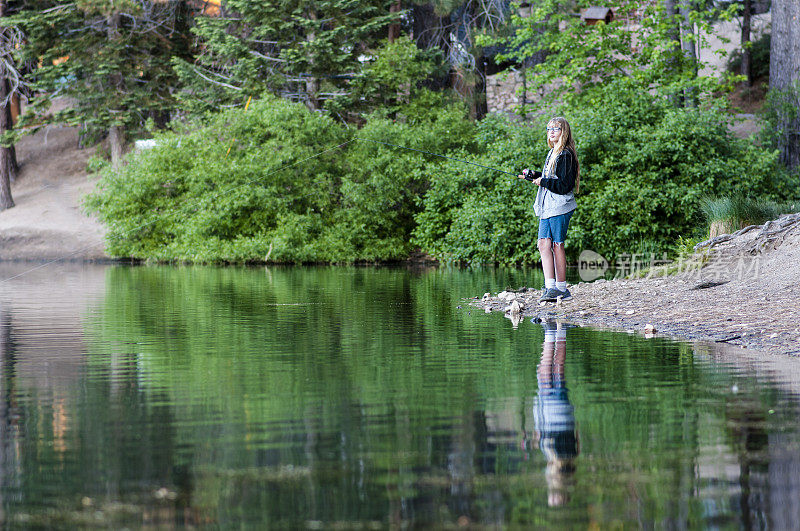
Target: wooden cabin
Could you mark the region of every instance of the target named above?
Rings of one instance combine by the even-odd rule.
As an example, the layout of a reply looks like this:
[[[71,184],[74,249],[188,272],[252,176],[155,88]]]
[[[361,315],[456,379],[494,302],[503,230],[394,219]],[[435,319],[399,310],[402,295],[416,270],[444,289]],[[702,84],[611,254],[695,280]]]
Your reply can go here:
[[[581,11],[581,20],[588,25],[594,25],[601,21],[607,24],[611,22],[614,18],[614,14],[612,9],[604,7],[590,7]]]

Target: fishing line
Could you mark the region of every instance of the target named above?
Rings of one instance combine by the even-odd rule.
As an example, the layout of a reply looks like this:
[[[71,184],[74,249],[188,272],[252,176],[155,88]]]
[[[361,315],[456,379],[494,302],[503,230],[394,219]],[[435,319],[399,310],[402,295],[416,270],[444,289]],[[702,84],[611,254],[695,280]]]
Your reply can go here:
[[[421,153],[441,158],[475,166],[517,177],[516,174],[488,166],[431,152],[390,143],[363,138],[357,136],[348,141],[322,151],[293,163],[282,166],[262,176],[257,177],[220,191],[210,197],[196,203],[194,207],[199,208],[201,202],[212,200],[222,195],[283,170],[290,168],[334,150],[339,149],[357,140],[379,144]],[[0,280],[0,284],[5,283],[51,265],[68,259],[78,254],[103,244],[91,244],[66,255],[43,263],[10,277]],[[180,213],[179,211],[173,211],[123,232],[120,236],[124,236]],[[226,161],[235,140],[233,139],[227,149],[225,155]],[[250,100],[248,100],[245,111],[249,105]]]
[[[376,143],[422,153],[442,158],[476,166],[517,177],[517,174],[495,168],[472,162],[443,155],[431,152],[384,142],[377,141],[363,138],[356,138],[359,140]]]

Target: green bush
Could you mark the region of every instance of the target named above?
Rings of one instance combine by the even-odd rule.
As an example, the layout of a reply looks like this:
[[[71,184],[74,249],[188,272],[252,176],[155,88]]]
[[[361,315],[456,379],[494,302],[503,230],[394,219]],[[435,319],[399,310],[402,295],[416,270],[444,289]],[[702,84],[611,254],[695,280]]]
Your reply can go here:
[[[248,111],[230,110],[184,131],[156,134],[157,148],[133,155],[119,172],[104,167],[99,190],[89,198],[88,205],[109,227],[108,251],[113,255],[166,261],[213,262],[325,262],[388,261],[406,258],[416,247],[447,262],[529,264],[540,260],[536,247],[537,223],[532,208],[537,188],[515,176],[523,167],[540,168],[547,151],[544,134],[545,116],[527,126],[495,116],[474,124],[465,119],[464,107],[446,104],[446,97],[424,92],[390,117],[373,113],[360,130],[347,129],[328,116],[308,111],[304,106],[269,97],[254,102]],[[577,211],[572,220],[566,249],[573,260],[582,249],[591,249],[611,259],[622,253],[668,252],[680,238],[703,238],[705,227],[700,201],[707,196],[748,197],[779,201],[796,197],[796,188],[778,164],[777,154],[729,134],[726,114],[713,108],[683,109],[618,82],[602,90],[583,95],[582,104],[564,110],[577,140],[582,176]],[[462,159],[488,168],[442,158],[435,154]]]
[[[428,253],[444,261],[476,263],[499,263],[508,264],[531,263],[538,260],[536,241],[538,221],[531,208],[536,194],[536,187],[514,176],[526,167],[536,168],[546,154],[546,148],[540,140],[540,128],[519,127],[516,123],[497,117],[490,117],[479,124],[478,139],[484,150],[481,154],[460,153],[453,156],[475,163],[508,172],[514,175],[454,162],[438,166],[431,173],[431,186],[422,201],[423,211],[418,215],[413,241]]]
[[[581,190],[577,196],[578,208],[572,219],[566,248],[573,260],[581,250],[591,249],[609,258],[625,253],[669,252],[680,237],[700,237],[705,227],[700,205],[701,198],[708,195],[747,195],[779,200],[791,195],[791,187],[777,163],[777,154],[730,135],[726,113],[712,108],[698,109],[675,108],[667,101],[621,83],[616,83],[582,98],[583,104],[562,111],[572,126],[581,164]],[[432,185],[423,202],[423,210],[417,217],[415,241],[437,257],[459,261],[478,262],[528,263],[538,259],[536,248],[536,220],[532,212],[536,188],[504,174],[470,170],[457,179],[440,171],[432,173]],[[515,172],[527,166],[540,167],[547,151],[543,129],[547,118],[543,118],[528,129],[497,119],[483,121],[480,138],[486,140],[485,153],[478,159],[489,165]]]
[[[252,103],[248,111],[234,110],[210,117],[193,130],[156,134],[156,148],[131,155],[122,170],[103,169],[99,190],[86,203],[109,226],[108,251],[112,255],[165,261],[218,262],[276,261],[281,262],[344,262],[406,258],[411,250],[410,236],[419,197],[427,187],[427,167],[441,161],[389,146],[356,140],[354,130],[349,130],[322,114],[309,112],[304,106],[269,97]],[[414,126],[375,117],[358,135],[438,153],[470,144],[475,129],[464,117],[463,109],[439,105],[422,114]]]

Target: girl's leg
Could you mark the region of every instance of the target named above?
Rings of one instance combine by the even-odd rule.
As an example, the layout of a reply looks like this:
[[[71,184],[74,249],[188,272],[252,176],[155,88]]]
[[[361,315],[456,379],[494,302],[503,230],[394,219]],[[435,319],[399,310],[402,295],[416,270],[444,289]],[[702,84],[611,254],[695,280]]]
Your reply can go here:
[[[557,282],[566,282],[566,255],[563,242],[553,244],[553,249],[555,276]]]
[[[552,239],[548,238],[540,238],[538,241],[538,248],[541,256],[543,272],[545,277],[546,287],[553,287],[548,285],[548,279],[554,279],[551,281],[555,282],[556,274],[556,264],[554,257]]]

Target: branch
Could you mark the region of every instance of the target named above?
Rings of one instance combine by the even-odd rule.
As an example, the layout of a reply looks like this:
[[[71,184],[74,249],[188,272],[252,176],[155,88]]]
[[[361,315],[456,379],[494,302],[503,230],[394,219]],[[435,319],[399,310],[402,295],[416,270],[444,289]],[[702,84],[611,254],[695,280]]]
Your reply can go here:
[[[192,69],[197,75],[211,83],[218,85],[235,90],[239,91],[244,90],[240,87],[238,87],[226,83],[214,80],[204,75],[195,68],[193,67]]]

